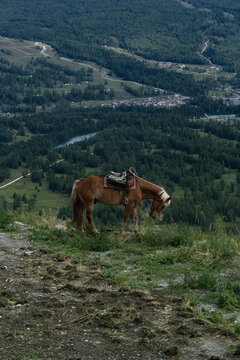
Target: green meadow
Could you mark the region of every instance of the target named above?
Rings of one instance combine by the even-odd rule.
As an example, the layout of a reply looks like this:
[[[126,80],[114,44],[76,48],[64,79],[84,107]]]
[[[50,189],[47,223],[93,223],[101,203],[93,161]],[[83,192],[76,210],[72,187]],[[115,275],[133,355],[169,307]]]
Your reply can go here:
[[[142,85],[140,84],[134,83],[116,78],[108,75],[108,69],[104,69],[93,63],[81,62],[74,61],[70,59],[62,57],[59,57],[49,45],[38,42],[27,41],[25,40],[20,41],[15,39],[11,39],[4,37],[0,37],[0,56],[4,59],[8,60],[9,62],[22,67],[26,67],[32,59],[43,58],[51,63],[77,71],[82,68],[87,69],[89,68],[93,70],[93,81],[89,84],[94,85],[102,84],[107,88],[113,89],[114,93],[114,100],[132,99],[135,98],[124,89],[124,84],[137,89]],[[58,93],[62,93],[62,91],[69,91],[73,88],[77,88],[83,90],[88,86],[88,81],[78,85],[70,75],[68,83],[60,83],[55,84],[54,88],[45,88],[45,90],[54,90]],[[84,104],[91,105],[98,105],[99,101],[84,101]]]

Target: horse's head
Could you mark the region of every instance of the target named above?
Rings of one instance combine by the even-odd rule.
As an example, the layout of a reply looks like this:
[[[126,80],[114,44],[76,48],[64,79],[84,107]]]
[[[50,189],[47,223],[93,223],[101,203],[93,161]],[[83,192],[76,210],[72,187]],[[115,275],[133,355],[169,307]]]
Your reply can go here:
[[[163,190],[155,199],[154,197],[150,210],[150,216],[154,218],[155,218],[159,215],[170,205],[171,201],[171,197],[167,194],[165,190]]]

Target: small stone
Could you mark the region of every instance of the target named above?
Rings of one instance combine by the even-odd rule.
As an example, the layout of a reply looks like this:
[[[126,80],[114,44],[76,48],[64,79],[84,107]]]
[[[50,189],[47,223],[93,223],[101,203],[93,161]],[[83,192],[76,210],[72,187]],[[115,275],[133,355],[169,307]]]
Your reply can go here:
[[[21,230],[25,230],[29,228],[27,225],[19,221],[15,221],[14,224],[16,226]]]
[[[220,277],[227,277],[227,274],[223,273],[220,273]]]
[[[62,262],[65,261],[67,257],[66,256],[64,253],[59,253],[56,255],[56,259],[58,262]]]
[[[67,227],[61,224],[57,224],[56,226],[55,224],[55,228],[58,230],[66,231],[67,229]]]
[[[164,355],[170,356],[174,356],[178,354],[179,352],[179,348],[177,346],[173,346],[171,347],[170,347],[166,349],[165,349],[164,353],[166,354]]]

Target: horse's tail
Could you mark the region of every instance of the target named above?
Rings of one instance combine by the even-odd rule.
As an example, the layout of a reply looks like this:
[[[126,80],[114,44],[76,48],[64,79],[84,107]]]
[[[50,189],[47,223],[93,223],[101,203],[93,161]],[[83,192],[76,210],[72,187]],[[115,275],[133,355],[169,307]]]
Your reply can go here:
[[[85,205],[83,201],[80,197],[77,192],[77,186],[78,182],[82,179],[78,180],[76,180],[73,185],[72,190],[71,196],[72,202],[72,222],[75,223],[76,223],[77,227],[83,226],[82,225],[83,213],[85,209]]]

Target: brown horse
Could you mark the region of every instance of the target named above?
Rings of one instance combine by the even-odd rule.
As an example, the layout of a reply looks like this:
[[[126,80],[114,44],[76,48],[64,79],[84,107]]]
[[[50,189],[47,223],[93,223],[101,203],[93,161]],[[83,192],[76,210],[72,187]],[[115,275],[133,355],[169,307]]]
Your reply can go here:
[[[138,206],[144,199],[153,199],[150,215],[154,215],[162,213],[165,208],[170,205],[171,198],[162,187],[156,185],[135,175],[136,182],[135,188],[126,192],[125,190],[118,190],[104,187],[104,176],[95,175],[91,175],[74,181],[72,193],[73,222],[75,222],[79,231],[83,232],[84,219],[84,215],[86,211],[86,217],[91,226],[91,227],[94,232],[98,232],[93,221],[92,215],[94,203],[99,202],[108,205],[119,205],[123,204],[125,206],[124,221],[120,232],[123,233],[125,226],[131,212],[133,215],[133,222],[136,230],[138,226]]]

